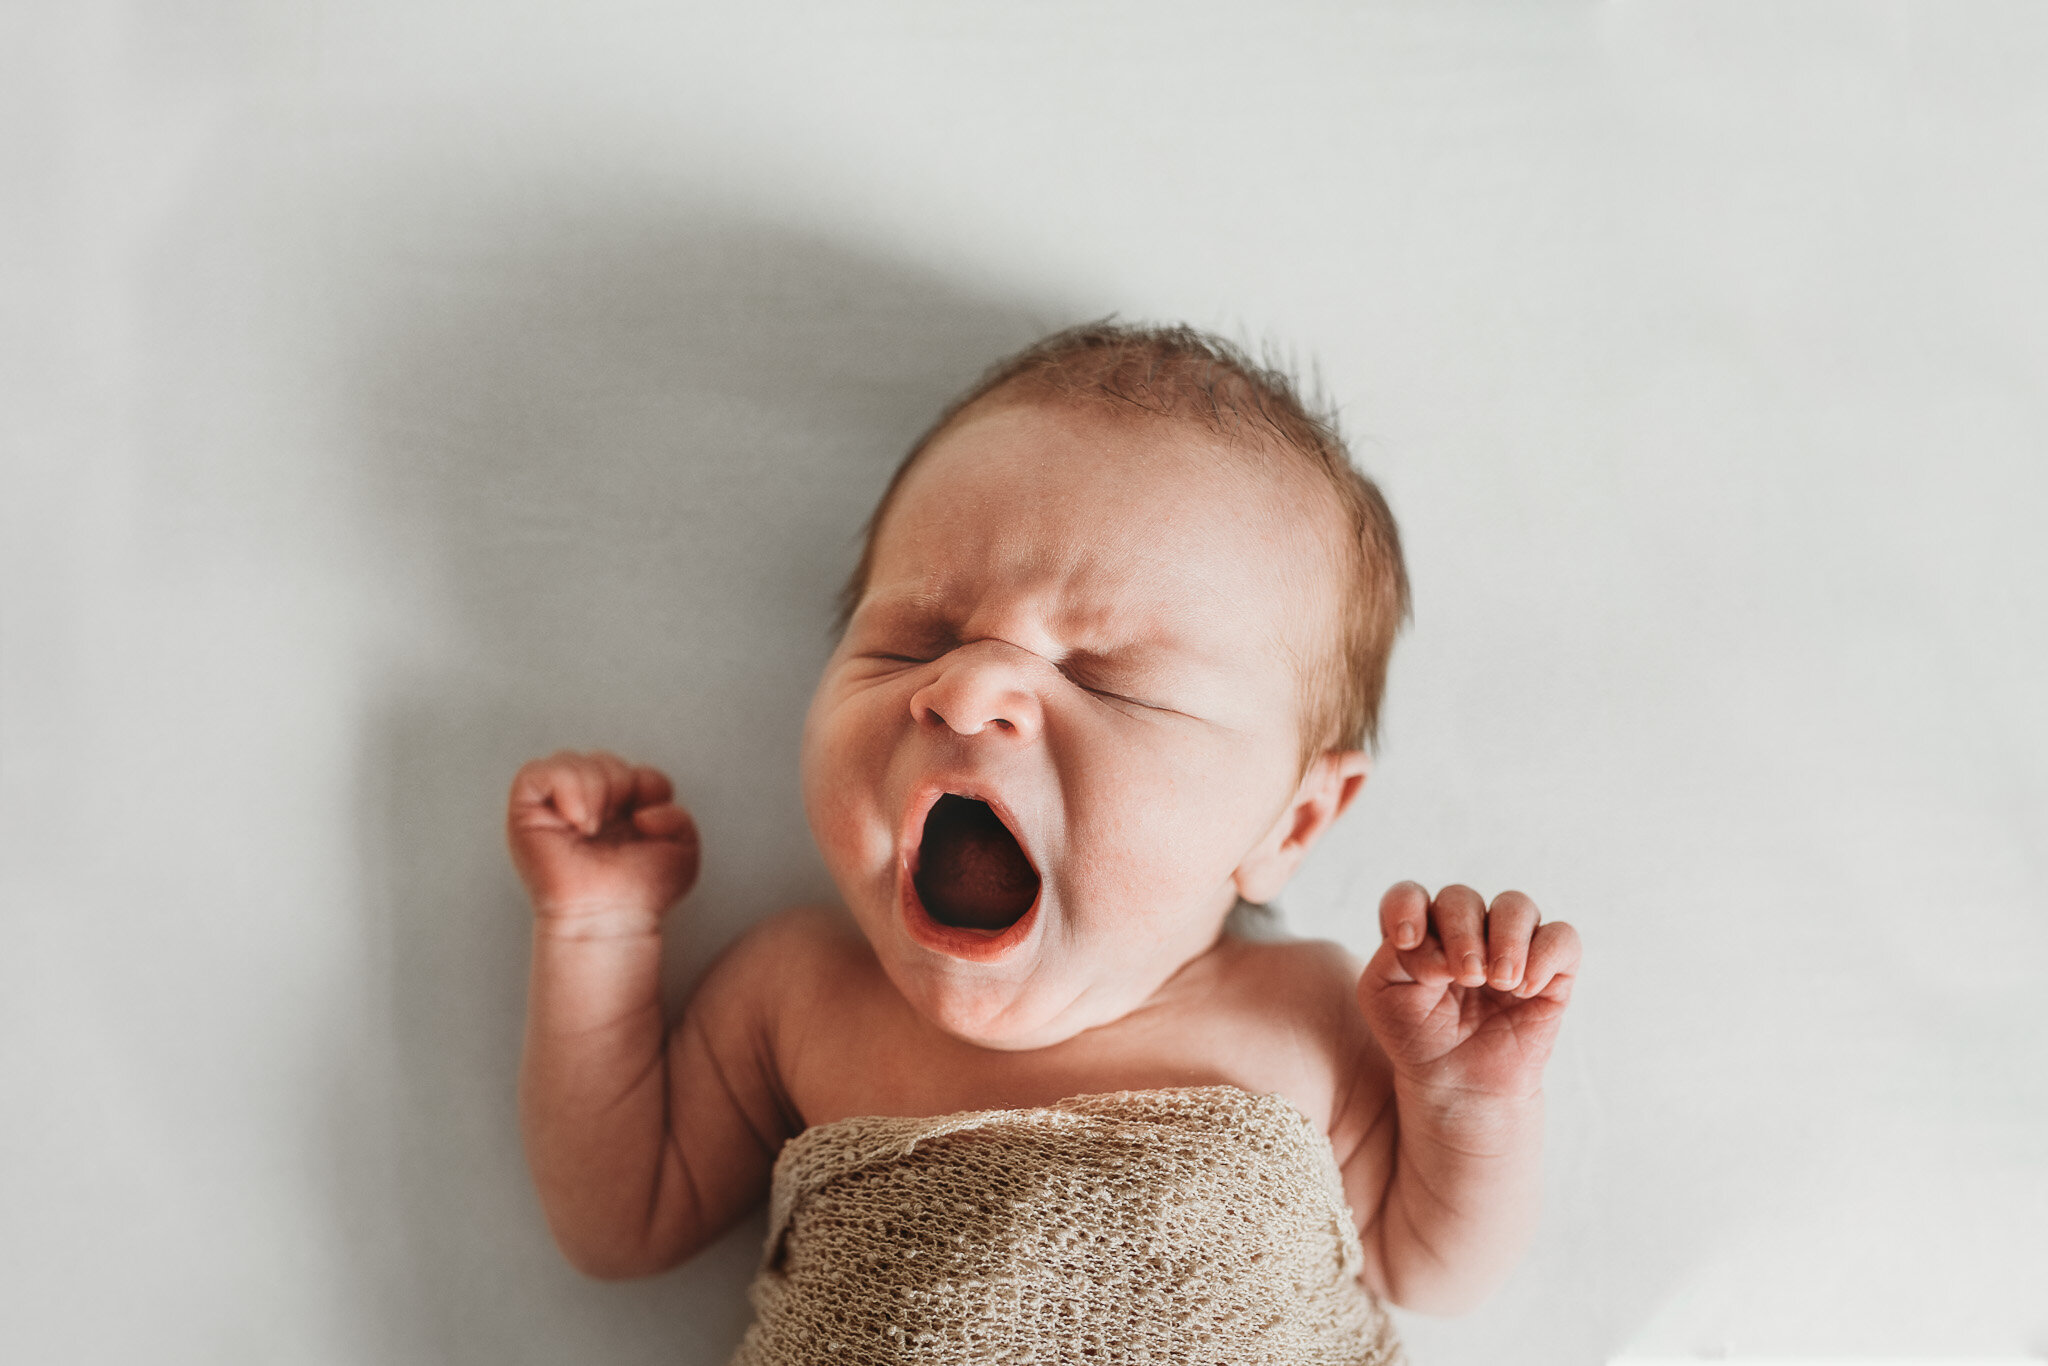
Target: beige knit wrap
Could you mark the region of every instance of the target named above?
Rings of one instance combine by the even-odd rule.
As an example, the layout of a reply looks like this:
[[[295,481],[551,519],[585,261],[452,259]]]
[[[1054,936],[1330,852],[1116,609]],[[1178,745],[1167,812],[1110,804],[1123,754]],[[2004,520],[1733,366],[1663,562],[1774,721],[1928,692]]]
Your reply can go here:
[[[732,1366],[832,1363],[1320,1363],[1383,1366],[1403,1360],[1385,1310],[1357,1281],[1363,1255],[1328,1140],[1286,1102],[1224,1086],[1084,1096],[1039,1109],[966,1112],[932,1118],[861,1117],[811,1128],[786,1145],[775,1167],[764,1262],[751,1293],[756,1315]]]

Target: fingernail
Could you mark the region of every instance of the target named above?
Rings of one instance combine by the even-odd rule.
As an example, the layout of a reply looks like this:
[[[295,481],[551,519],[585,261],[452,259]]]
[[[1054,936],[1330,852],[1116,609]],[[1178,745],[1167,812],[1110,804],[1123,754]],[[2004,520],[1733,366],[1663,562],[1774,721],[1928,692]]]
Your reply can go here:
[[[1468,953],[1464,959],[1463,975],[1485,977],[1485,967],[1482,957],[1476,953]]]
[[[1420,941],[1420,934],[1413,925],[1403,925],[1397,928],[1395,939],[1397,947],[1404,949],[1414,948]]]
[[[1506,989],[1516,984],[1511,962],[1504,957],[1495,961],[1492,973],[1493,984],[1498,988]]]

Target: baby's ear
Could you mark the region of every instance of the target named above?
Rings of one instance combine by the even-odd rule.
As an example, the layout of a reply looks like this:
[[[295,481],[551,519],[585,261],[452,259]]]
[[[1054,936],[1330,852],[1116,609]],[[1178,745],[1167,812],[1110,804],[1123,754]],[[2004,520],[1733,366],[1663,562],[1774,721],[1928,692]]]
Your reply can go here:
[[[1363,750],[1330,750],[1312,760],[1286,810],[1232,875],[1239,895],[1246,901],[1261,905],[1273,899],[1286,884],[1309,849],[1353,801],[1369,773],[1369,756]]]

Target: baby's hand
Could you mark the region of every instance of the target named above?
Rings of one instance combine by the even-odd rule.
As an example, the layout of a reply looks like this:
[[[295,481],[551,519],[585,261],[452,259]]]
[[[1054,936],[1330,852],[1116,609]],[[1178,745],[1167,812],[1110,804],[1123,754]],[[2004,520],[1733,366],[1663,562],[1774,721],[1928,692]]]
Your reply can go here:
[[[673,803],[671,782],[654,767],[632,766],[611,753],[578,754],[566,751],[526,764],[515,777],[510,794],[507,829],[511,855],[540,918],[564,927],[609,934],[655,932],[665,911],[693,885],[699,868],[699,838],[689,814]]]
[[[1570,994],[1582,952],[1576,930],[1564,922],[1541,923],[1536,904],[1519,892],[1503,892],[1488,906],[1472,888],[1445,886],[1432,901],[1422,886],[1405,881],[1388,890],[1379,909],[1384,940],[1359,979],[1358,999],[1370,1027],[1402,1080],[1440,1092],[1522,1099],[1536,1094]]]

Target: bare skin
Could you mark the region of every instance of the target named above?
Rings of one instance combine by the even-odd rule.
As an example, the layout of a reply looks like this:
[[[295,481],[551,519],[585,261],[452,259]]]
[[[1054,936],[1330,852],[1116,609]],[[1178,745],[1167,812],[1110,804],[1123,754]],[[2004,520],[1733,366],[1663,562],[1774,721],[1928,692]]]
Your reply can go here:
[[[1235,900],[1268,901],[1356,794],[1367,772],[1363,753],[1331,750],[1301,765],[1296,660],[1314,656],[1336,610],[1328,543],[1313,485],[1187,425],[1066,406],[1009,404],[972,410],[938,439],[905,482],[879,533],[869,588],[821,680],[806,728],[802,777],[811,825],[846,906],[788,911],[742,936],[666,1028],[658,986],[662,921],[696,876],[697,836],[663,774],[606,754],[558,754],[520,770],[507,815],[511,851],[535,903],[535,949],[521,1096],[529,1158],[553,1231],[574,1264],[603,1277],[649,1274],[688,1258],[763,1200],[780,1145],[806,1127],[860,1114],[919,1115],[1038,1105],[1096,1091],[1225,1083],[1284,1098],[1330,1136],[1367,1254],[1363,1283],[1390,1302],[1431,1313],[1472,1307],[1505,1275],[1534,1230],[1540,1180],[1542,1076],[1579,965],[1578,937],[1521,895],[1397,884],[1380,903],[1381,946],[1365,966],[1331,943],[1250,944],[1220,933]],[[987,803],[1042,880],[1025,918],[1003,929],[927,908],[916,878],[925,815],[944,792]]]

